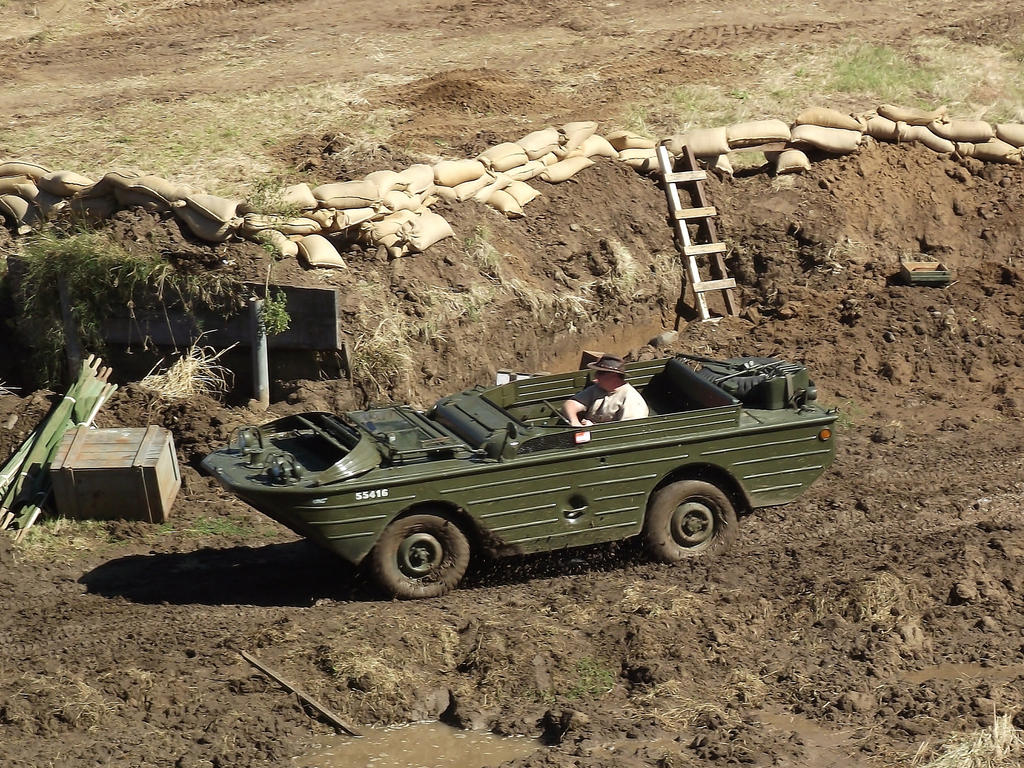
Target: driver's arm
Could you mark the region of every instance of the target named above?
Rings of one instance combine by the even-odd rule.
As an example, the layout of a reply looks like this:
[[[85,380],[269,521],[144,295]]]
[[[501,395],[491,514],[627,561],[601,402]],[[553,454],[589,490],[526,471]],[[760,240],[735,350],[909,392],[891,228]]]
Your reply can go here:
[[[591,425],[591,421],[584,419],[580,420],[580,416],[587,410],[587,406],[575,399],[570,398],[563,403],[563,413],[570,425],[577,426],[587,426]]]

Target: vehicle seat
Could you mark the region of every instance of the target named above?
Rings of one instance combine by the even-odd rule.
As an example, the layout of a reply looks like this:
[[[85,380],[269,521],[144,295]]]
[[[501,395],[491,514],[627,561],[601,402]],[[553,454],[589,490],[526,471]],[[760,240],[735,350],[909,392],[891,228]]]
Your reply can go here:
[[[717,385],[703,378],[689,366],[677,359],[672,359],[666,364],[665,368],[651,379],[642,393],[653,413],[661,414],[716,407],[737,405],[741,402]]]

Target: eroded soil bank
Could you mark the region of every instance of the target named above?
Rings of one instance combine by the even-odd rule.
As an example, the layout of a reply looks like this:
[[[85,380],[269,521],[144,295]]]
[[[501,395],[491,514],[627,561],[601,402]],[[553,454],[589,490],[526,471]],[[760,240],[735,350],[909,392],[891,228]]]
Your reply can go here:
[[[552,745],[513,765],[906,765],[921,743],[991,725],[994,714],[1021,711],[1024,680],[1022,407],[1024,173],[1020,169],[941,159],[921,148],[874,147],[848,158],[821,162],[806,176],[777,179],[758,172],[709,185],[746,311],[717,325],[683,324],[677,341],[658,351],[644,342],[671,323],[678,284],[655,273],[672,247],[655,184],[609,165],[552,191],[527,220],[510,223],[464,207],[449,213],[458,233],[487,228],[508,282],[563,288],[602,279],[615,240],[651,273],[632,301],[606,302],[604,318],[552,316],[537,324],[538,308],[513,292],[494,296],[475,317],[452,320],[418,351],[418,368],[393,391],[420,402],[490,378],[496,368],[556,370],[572,366],[580,348],[604,348],[646,358],[676,351],[715,355],[774,353],[809,364],[825,402],[841,408],[836,465],[799,502],[744,518],[737,547],[714,563],[651,565],[632,544],[478,566],[464,587],[441,599],[411,603],[383,602],[363,577],[232,500],[194,469],[199,458],[254,414],[206,400],[166,407],[129,385],[101,412],[100,426],[162,423],[174,431],[186,480],[169,525],[113,524],[59,527],[19,548],[0,538],[0,728],[7,764],[278,765],[328,731],[239,657],[250,650],[358,725],[430,719],[545,738]],[[419,257],[363,266],[388,280],[403,315],[419,318],[427,290],[486,280],[464,237]],[[361,406],[368,395],[343,381],[286,381],[272,412]],[[47,407],[42,394],[0,397],[0,451],[6,456]],[[943,260],[955,273],[948,288],[907,287],[893,280],[901,256]]]

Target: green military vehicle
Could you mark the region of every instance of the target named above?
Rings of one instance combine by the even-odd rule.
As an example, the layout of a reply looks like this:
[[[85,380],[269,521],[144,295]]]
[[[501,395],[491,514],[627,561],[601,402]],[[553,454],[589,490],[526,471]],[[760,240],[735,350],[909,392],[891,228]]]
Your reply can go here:
[[[365,561],[383,589],[400,598],[437,597],[458,584],[474,554],[498,556],[590,545],[639,535],[655,559],[671,562],[724,550],[736,537],[737,513],[792,501],[832,463],[835,450],[832,428],[836,414],[817,405],[815,388],[803,366],[772,358],[741,358],[719,361],[684,356],[627,364],[628,377],[650,406],[650,417],[576,428],[561,416],[561,403],[589,383],[590,370],[526,378],[443,397],[426,413],[403,405],[337,414],[317,412],[293,415],[235,431],[230,446],[206,456],[201,465],[225,487],[260,511],[357,565]]]

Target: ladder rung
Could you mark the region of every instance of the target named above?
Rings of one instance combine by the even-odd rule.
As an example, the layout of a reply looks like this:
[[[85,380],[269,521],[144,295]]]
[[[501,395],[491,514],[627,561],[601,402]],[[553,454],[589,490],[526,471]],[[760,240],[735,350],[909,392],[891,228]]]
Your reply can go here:
[[[694,292],[705,292],[709,291],[731,289],[736,287],[735,279],[730,278],[700,282],[693,285]]]
[[[674,215],[677,220],[689,220],[717,215],[716,209],[712,206],[705,207],[687,208],[676,211]]]
[[[685,246],[683,250],[684,256],[692,256],[708,254],[721,253],[726,252],[727,248],[726,243],[716,243],[702,244]]]
[[[675,183],[707,180],[708,177],[706,172],[702,170],[696,170],[692,171],[686,171],[665,173],[663,177],[666,182]]]

